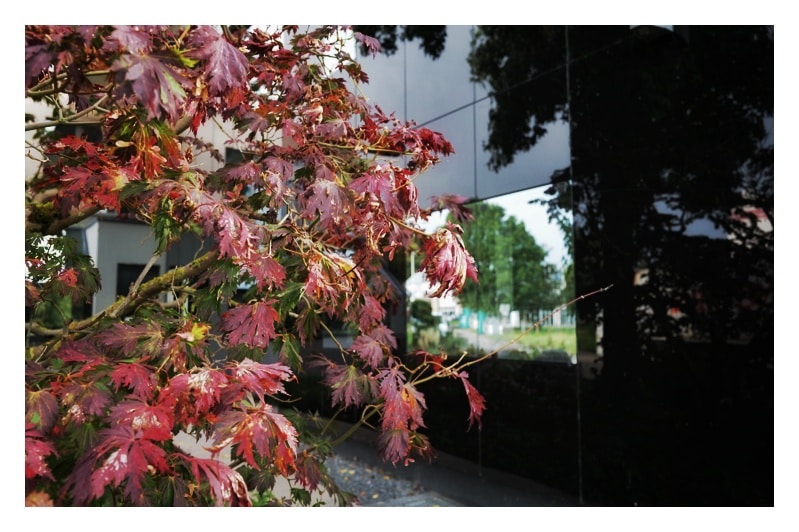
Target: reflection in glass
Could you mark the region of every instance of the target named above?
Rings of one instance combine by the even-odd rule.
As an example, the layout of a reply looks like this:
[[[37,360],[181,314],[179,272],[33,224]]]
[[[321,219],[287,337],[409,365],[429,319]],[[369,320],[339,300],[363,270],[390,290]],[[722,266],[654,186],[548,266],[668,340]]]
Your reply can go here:
[[[473,220],[462,225],[464,243],[476,260],[480,283],[469,282],[457,297],[427,299],[424,290],[426,286],[422,274],[416,274],[409,279],[411,327],[414,348],[473,356],[495,353],[498,358],[528,360],[574,362],[576,353],[576,342],[573,311],[569,308],[557,309],[573,298],[571,256],[567,251],[561,228],[550,224],[544,207],[536,202],[544,199],[542,188],[510,194],[470,204]]]
[[[470,371],[489,404],[480,433],[466,432],[457,415],[466,410],[455,387],[429,386],[423,391],[431,407],[427,420],[430,438],[442,450],[568,491],[596,505],[773,505],[774,427],[774,34],[771,26],[481,26],[472,29],[448,26],[447,50],[438,63],[430,60],[417,71],[428,83],[408,86],[407,101],[417,111],[429,98],[414,88],[433,89],[435,106],[429,126],[455,139],[456,156],[419,182],[420,199],[439,193],[459,193],[472,199],[482,222],[468,229],[477,241],[467,247],[478,256],[481,284],[467,289],[457,301],[416,303],[412,341],[422,340],[422,322],[433,324],[429,345],[450,349],[447,342],[468,335],[474,354],[494,347],[488,343],[500,329],[534,319],[536,307],[552,306],[540,284],[530,292],[523,283],[543,278],[509,247],[510,217],[520,220],[528,213],[530,188],[549,183],[544,196],[554,220],[569,220],[562,234],[570,261],[560,261],[538,231],[545,224],[527,224],[517,240],[532,238],[549,252],[537,265],[551,265],[561,278],[561,302],[608,287],[612,288],[576,304],[576,365],[537,363],[522,352],[476,364]],[[498,196],[523,189],[520,209],[509,208]],[[416,47],[408,45],[408,70],[416,72]],[[469,43],[460,37],[468,32],[476,38]],[[470,75],[454,76],[457,65]]]

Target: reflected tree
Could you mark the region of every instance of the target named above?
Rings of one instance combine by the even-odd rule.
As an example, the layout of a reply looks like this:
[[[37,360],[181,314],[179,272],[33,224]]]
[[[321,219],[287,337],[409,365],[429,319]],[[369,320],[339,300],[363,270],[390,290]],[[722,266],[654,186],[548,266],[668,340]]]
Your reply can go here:
[[[572,165],[553,175],[550,206],[553,212],[573,206],[577,294],[610,284],[614,287],[600,300],[579,303],[578,350],[604,353],[604,368],[595,420],[602,435],[593,435],[594,461],[606,465],[595,473],[604,490],[627,502],[726,501],[769,503],[773,495],[768,456],[772,456],[773,426],[763,411],[773,407],[773,29],[768,27],[698,27],[666,29],[586,26],[553,28],[478,28],[470,61],[475,80],[487,83],[495,96],[487,145],[493,166],[509,165],[517,153],[536,143],[552,120],[563,116],[571,125]],[[726,475],[732,487],[709,495],[703,484],[712,475]],[[674,452],[680,441],[695,441],[696,451],[685,455]],[[681,485],[689,478],[691,487],[677,495],[671,482]],[[742,466],[741,453],[756,453],[758,458]],[[623,473],[608,476],[607,463]],[[507,46],[507,42],[525,42],[524,46]]]
[[[463,240],[475,259],[480,276],[480,283],[466,283],[458,299],[464,307],[482,310],[489,315],[499,316],[500,304],[509,305],[511,310],[519,310],[524,317],[540,310],[550,310],[559,304],[561,277],[556,266],[545,261],[547,253],[527,230],[523,222],[505,212],[504,208],[490,203],[482,202],[470,206],[473,216],[471,221],[463,224]]]
[[[486,85],[492,98],[487,149],[493,170],[512,164],[516,155],[536,145],[555,121],[568,120],[571,134],[571,165],[552,174],[550,216],[560,220],[567,211],[574,219],[575,290],[578,295],[610,284],[614,287],[600,298],[578,303],[578,350],[604,354],[604,368],[596,385],[605,391],[595,410],[604,443],[594,440],[596,460],[615,464],[597,473],[598,496],[629,503],[685,504],[701,500],[709,504],[773,504],[773,422],[767,411],[773,411],[774,29],[769,26],[574,26],[477,26],[469,61],[474,81]],[[693,452],[681,454],[675,449],[684,441],[693,441]],[[717,478],[709,491],[707,478]]]

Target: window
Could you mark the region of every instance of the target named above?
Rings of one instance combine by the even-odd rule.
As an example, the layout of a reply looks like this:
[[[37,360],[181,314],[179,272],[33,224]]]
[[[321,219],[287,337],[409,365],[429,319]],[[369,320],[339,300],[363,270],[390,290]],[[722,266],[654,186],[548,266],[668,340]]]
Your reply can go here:
[[[117,297],[127,295],[132,284],[135,283],[145,266],[144,264],[118,264],[117,271],[117,276],[116,293]],[[153,265],[145,276],[143,282],[146,282],[156,277],[160,274],[160,269],[159,265]]]

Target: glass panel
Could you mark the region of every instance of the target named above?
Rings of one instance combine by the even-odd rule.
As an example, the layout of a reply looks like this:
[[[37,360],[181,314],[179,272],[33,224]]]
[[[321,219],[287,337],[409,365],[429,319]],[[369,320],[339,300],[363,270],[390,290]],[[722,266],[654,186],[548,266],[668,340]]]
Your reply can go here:
[[[536,363],[523,349],[471,366],[470,375],[489,403],[480,432],[465,432],[459,416],[467,410],[454,383],[427,386],[429,434],[441,450],[566,490],[591,503],[617,505],[773,505],[774,247],[773,26],[577,26],[571,27],[501,26],[479,28],[487,38],[476,50],[464,45],[464,28],[451,27],[452,45],[439,62],[415,63],[416,45],[407,45],[407,67],[395,61],[393,76],[377,74],[416,118],[437,117],[424,123],[455,141],[456,155],[417,181],[421,198],[444,192],[459,193],[480,202],[472,205],[487,218],[497,205],[505,209],[494,223],[486,220],[466,231],[483,232],[483,242],[468,247],[483,260],[479,284],[452,301],[417,302],[412,312],[411,343],[424,341],[453,353],[492,349],[494,337],[516,327],[533,321],[536,308],[556,304],[535,302],[552,293],[539,288],[533,296],[521,297],[536,271],[521,264],[551,265],[572,285],[555,300],[559,304],[577,295],[576,348],[565,348],[576,365]],[[564,235],[574,266],[568,269],[539,231],[545,223],[525,224],[525,233],[550,252],[544,260],[515,260],[502,220],[521,219],[534,207],[525,196],[546,181],[555,212],[570,214]],[[483,76],[494,90],[487,101],[463,75],[455,76],[451,60],[466,71],[465,57],[482,60]],[[498,172],[487,168],[484,140],[498,132],[496,146],[511,151],[513,161]],[[521,208],[511,208],[501,195],[523,189]],[[527,142],[524,126],[546,127],[547,135]],[[412,277],[408,286],[413,297],[419,278]],[[400,92],[398,79],[413,80]],[[429,101],[436,108],[419,113]]]
[[[610,290],[578,303],[579,356],[582,369],[582,471],[586,498],[601,504],[678,505],[773,505],[773,89],[773,28],[752,26],[690,26],[667,31],[605,27],[570,27],[571,54],[588,59],[574,62],[570,71],[573,92],[571,98],[575,259],[577,295],[610,286]],[[605,41],[619,43],[594,54]]]
[[[464,243],[475,259],[479,273],[479,284],[469,281],[458,296],[428,299],[424,293],[426,286],[421,275],[413,276],[410,281],[413,347],[456,355],[466,351],[470,357],[496,353],[497,358],[574,363],[576,356],[576,345],[574,311],[569,307],[559,309],[573,298],[573,281],[570,273],[572,260],[565,241],[563,231],[571,231],[570,225],[561,227],[550,222],[544,205],[546,186],[473,203],[469,206],[475,219],[462,225]]]
[[[421,202],[426,206],[433,195],[458,194],[471,199],[483,199],[547,184],[553,172],[569,165],[568,124],[558,112],[555,120],[545,125],[547,132],[536,145],[516,154],[512,165],[492,169],[488,167],[489,153],[482,148],[487,143],[489,116],[494,103],[486,86],[472,82],[468,56],[472,46],[474,26],[447,26],[446,48],[439,59],[432,59],[424,54],[416,42],[399,44],[396,54],[358,57],[371,81],[360,89],[386,112],[395,111],[397,115],[443,134],[453,145],[456,154],[445,158],[415,181]],[[548,86],[555,80],[564,80],[564,71],[556,69],[542,73],[522,90],[541,84]]]

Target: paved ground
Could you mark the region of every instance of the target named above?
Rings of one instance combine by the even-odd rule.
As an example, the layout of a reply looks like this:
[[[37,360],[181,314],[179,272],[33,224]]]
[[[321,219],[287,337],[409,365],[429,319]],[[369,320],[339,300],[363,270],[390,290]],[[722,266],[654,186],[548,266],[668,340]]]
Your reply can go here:
[[[403,467],[399,466],[395,468],[382,462],[368,436],[357,435],[337,448],[337,453],[358,456],[360,460],[389,470],[398,477],[412,480],[423,487],[425,491],[416,496],[380,503],[379,506],[416,506],[525,507],[580,506],[579,500],[575,497],[532,481],[503,472],[481,467],[472,462],[440,452],[431,464],[418,461]]]
[[[526,507],[581,506],[580,501],[575,497],[511,474],[481,467],[469,461],[441,453],[430,464],[418,461],[404,467],[384,463],[380,458],[371,440],[373,435],[367,431],[361,431],[335,449],[337,455],[348,461],[351,475],[372,474],[374,470],[384,472],[379,474],[384,482],[407,481],[418,487],[413,493],[389,500],[362,496],[361,506],[406,507],[466,506],[471,507]],[[209,455],[202,446],[186,435],[179,435],[175,440],[187,451],[202,456]],[[274,491],[277,496],[287,496],[289,491],[288,481],[279,478]],[[336,506],[336,502],[324,493],[314,495],[313,500],[321,502],[328,506]]]
[[[419,494],[374,504],[371,506],[394,507],[462,507],[464,505],[457,501],[448,498],[434,492],[425,492]]]

